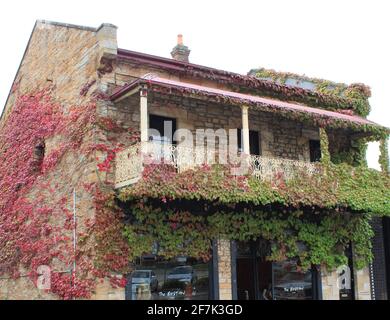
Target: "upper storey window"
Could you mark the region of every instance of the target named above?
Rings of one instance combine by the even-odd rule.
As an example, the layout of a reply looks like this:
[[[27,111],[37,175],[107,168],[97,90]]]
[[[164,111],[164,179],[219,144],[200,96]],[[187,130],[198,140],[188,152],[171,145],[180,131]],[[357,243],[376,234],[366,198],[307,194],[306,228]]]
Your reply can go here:
[[[250,130],[249,133],[250,155],[260,155],[260,144],[259,133],[258,131]],[[242,147],[243,143],[242,131],[241,129],[237,129],[237,131],[238,151],[241,152],[243,151]]]
[[[310,155],[310,162],[317,162],[321,160],[321,152],[320,141],[318,140],[311,140],[309,141]]]
[[[33,170],[35,171],[39,171],[41,170],[41,166],[45,155],[45,143],[43,139],[40,139],[37,143],[34,148],[33,159]]]
[[[176,119],[172,118],[154,115],[149,115],[149,128],[152,129],[149,134],[149,140],[154,142],[166,144],[174,144],[173,137],[176,130]]]

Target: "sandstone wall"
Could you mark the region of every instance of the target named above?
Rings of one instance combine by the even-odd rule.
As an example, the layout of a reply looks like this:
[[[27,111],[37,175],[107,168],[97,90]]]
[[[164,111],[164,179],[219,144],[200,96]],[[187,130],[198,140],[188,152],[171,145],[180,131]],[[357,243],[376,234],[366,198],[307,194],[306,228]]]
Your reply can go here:
[[[219,300],[232,300],[232,283],[231,262],[232,264],[231,257],[231,245],[230,240],[220,239],[217,242],[218,267],[219,294]]]
[[[323,300],[340,300],[340,297],[338,283],[338,276],[337,271],[326,271],[324,268],[321,273],[322,291]]]
[[[116,61],[116,28],[107,24],[97,29],[43,22],[38,22],[32,34],[31,39],[12,88],[0,125],[6,121],[18,96],[32,93],[51,86],[53,99],[62,106],[65,114],[72,106],[88,104],[91,100],[93,93],[109,94],[113,88],[126,83],[147,73],[153,72],[165,78],[223,89],[229,89],[226,85],[205,79],[192,79],[185,75],[175,75],[157,68]],[[67,200],[66,206],[71,210],[73,190],[76,189],[77,201],[76,208],[79,232],[83,230],[83,222],[88,218],[94,218],[95,208],[91,194],[85,191],[82,185],[112,179],[103,174],[97,175],[95,158],[103,155],[98,153],[88,158],[77,152],[69,152],[49,175],[42,177],[55,192],[45,195],[49,200],[47,205],[55,204],[64,196]],[[149,99],[149,113],[164,116],[177,118],[177,128],[185,128],[195,132],[196,129],[228,129],[241,128],[241,109],[237,107],[178,97],[169,97],[154,93]],[[260,132],[261,153],[266,156],[304,160],[309,161],[309,139],[318,139],[318,129],[302,125],[267,113],[249,111],[249,128]],[[98,101],[98,113],[103,116],[109,116],[128,128],[139,129],[139,97],[135,95],[115,104],[105,101]],[[24,276],[14,280],[6,276],[0,276],[0,299],[55,299],[56,297],[36,289],[28,278]],[[231,272],[230,241],[218,240],[218,264],[220,299],[231,299]],[[105,280],[98,285],[91,298],[98,299],[112,298],[124,299],[124,289],[113,289]],[[127,134],[110,132],[106,135],[96,135],[92,131],[85,137],[83,144],[106,142],[114,138],[120,142],[127,143]],[[357,291],[359,299],[368,298],[367,271],[357,273]],[[323,278],[324,297],[335,297],[334,277],[330,275]],[[54,137],[45,142],[47,155],[57,148],[61,142],[61,137]],[[41,190],[34,188],[29,196],[33,198],[41,194]],[[57,264],[58,270],[67,270],[71,267]],[[22,275],[26,275],[27,270],[20,270]]]
[[[148,97],[148,110],[149,114],[175,118],[177,123],[177,129],[188,129],[192,131],[194,138],[197,129],[225,129],[227,133],[229,129],[233,129],[242,128],[241,115],[241,110],[239,107],[205,102],[200,100],[176,97],[169,97],[159,94],[154,93]],[[265,156],[276,157],[298,160],[310,161],[309,142],[310,139],[319,140],[318,129],[310,127],[284,119],[278,117],[272,114],[251,111],[249,115],[249,126],[250,130],[258,131],[261,154]],[[136,93],[134,96],[124,99],[117,103],[110,105],[107,109],[108,114],[126,127],[139,130],[139,98]]]
[[[105,86],[104,82],[100,80],[98,70],[102,64],[102,60],[111,56],[116,49],[116,36],[115,27],[108,25],[102,25],[99,29],[66,25],[42,21],[37,21],[25,54],[15,79],[0,125],[4,123],[12,111],[12,107],[18,97],[26,94],[33,94],[41,89],[51,88],[51,96],[55,103],[60,103],[65,115],[72,106],[84,106],[91,102],[93,92],[104,90]],[[39,182],[48,184],[48,189],[44,191],[37,187],[33,187],[30,195],[25,195],[32,199],[41,196],[45,197],[45,205],[55,207],[62,197],[66,199],[65,207],[72,211],[73,201],[73,189],[76,189],[76,210],[78,223],[77,228],[78,233],[84,231],[85,227],[84,223],[87,218],[93,219],[95,212],[93,198],[90,193],[86,191],[83,185],[98,182],[95,154],[87,158],[77,150],[66,154],[49,174],[39,178]],[[0,299],[54,299],[59,297],[39,291],[25,275],[30,270],[20,270],[22,277],[15,280],[6,275],[0,276]],[[63,141],[61,136],[56,136],[45,141],[45,157],[58,148]],[[90,145],[95,143],[95,137],[93,132],[87,132],[84,138],[83,145]],[[67,271],[72,267],[55,262],[53,266],[56,271]],[[63,233],[72,238],[68,230]],[[73,252],[62,252],[66,255]],[[64,221],[58,221],[59,226]]]
[[[359,270],[355,271],[354,277],[355,279],[355,299],[358,300],[370,300],[372,299],[371,294],[371,283],[369,267]]]

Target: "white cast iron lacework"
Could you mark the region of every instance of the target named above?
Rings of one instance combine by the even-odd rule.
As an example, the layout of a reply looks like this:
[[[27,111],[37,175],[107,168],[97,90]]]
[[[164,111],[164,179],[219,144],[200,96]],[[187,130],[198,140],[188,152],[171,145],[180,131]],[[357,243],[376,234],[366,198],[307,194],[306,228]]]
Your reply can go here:
[[[134,182],[141,176],[143,165],[155,163],[164,163],[174,166],[179,173],[205,164],[226,163],[225,152],[220,152],[203,147],[192,147],[180,145],[164,144],[152,142],[147,142],[143,143],[139,143],[117,153],[116,160],[115,183],[118,188]],[[305,173],[311,175],[318,173],[319,169],[317,165],[308,162],[279,158],[272,158],[268,157],[251,155],[247,158],[243,158],[242,162],[246,160],[249,167],[248,173],[252,174],[257,178],[264,180],[271,180],[276,178],[288,180],[300,173]],[[238,159],[230,159],[230,163],[238,163]]]

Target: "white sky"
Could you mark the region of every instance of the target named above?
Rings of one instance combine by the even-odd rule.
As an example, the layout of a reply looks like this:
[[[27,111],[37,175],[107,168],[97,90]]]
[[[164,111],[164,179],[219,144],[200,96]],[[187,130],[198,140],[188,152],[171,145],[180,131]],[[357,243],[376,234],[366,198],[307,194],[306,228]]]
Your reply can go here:
[[[259,67],[271,68],[280,71],[288,71],[345,83],[362,82],[371,86],[372,91],[370,119],[390,128],[390,102],[388,96],[390,72],[390,18],[390,2],[386,0],[359,1],[355,0],[334,0],[318,1],[293,0],[241,1],[217,0],[174,1],[132,0],[123,1],[109,0],[79,0],[53,1],[39,0],[29,1],[14,0],[2,2],[0,16],[1,57],[0,62],[0,112],[4,104],[36,19],[43,19],[96,27],[105,21],[118,26],[118,46],[122,48],[168,57],[176,41],[176,35],[183,32],[184,42],[191,49],[190,62],[245,74],[252,68]],[[368,152],[369,166],[378,167],[378,144],[372,144]]]

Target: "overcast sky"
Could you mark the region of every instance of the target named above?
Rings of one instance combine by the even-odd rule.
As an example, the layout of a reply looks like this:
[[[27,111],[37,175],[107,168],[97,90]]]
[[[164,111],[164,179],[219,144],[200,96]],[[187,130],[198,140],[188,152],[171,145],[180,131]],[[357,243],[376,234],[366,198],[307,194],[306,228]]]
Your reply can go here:
[[[191,49],[190,62],[245,74],[252,68],[259,67],[271,68],[280,71],[287,71],[344,83],[362,82],[372,87],[370,119],[390,128],[389,78],[390,74],[390,6],[387,0],[375,0],[367,1],[349,0],[306,1],[302,0],[286,1],[215,0],[177,1],[129,0],[125,1],[107,0],[81,0],[53,1],[39,0],[29,1],[13,0],[1,2],[0,19],[1,57],[0,62],[0,112],[4,104],[36,19],[43,19],[95,27],[106,21],[118,26],[118,46],[123,48],[168,57],[176,41],[176,35],[181,32],[184,36],[184,43]],[[378,144],[370,146],[368,153],[369,165],[377,168]]]

